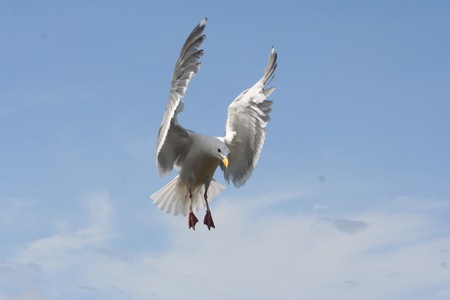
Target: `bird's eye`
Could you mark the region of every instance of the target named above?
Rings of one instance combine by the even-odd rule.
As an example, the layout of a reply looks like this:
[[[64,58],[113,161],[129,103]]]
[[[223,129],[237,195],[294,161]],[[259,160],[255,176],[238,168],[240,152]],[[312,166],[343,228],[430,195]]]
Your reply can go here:
[[[218,148],[218,152],[221,152],[221,150],[222,149]]]

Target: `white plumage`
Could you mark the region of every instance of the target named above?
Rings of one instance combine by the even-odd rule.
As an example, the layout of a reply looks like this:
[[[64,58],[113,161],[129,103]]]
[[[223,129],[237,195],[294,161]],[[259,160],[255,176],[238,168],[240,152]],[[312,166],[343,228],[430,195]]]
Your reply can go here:
[[[205,216],[204,223],[209,229],[214,226],[210,211],[209,204],[225,187],[213,179],[214,173],[219,164],[223,171],[225,179],[238,187],[244,185],[252,173],[259,159],[266,135],[266,126],[269,121],[272,101],[266,99],[275,89],[266,87],[273,77],[277,64],[277,54],[273,47],[270,54],[268,64],[265,68],[263,76],[254,86],[240,94],[230,105],[228,109],[228,116],[225,129],[225,137],[216,137],[199,134],[185,128],[178,123],[177,116],[184,108],[183,98],[191,79],[198,72],[201,65],[200,59],[204,52],[200,48],[205,38],[203,32],[206,25],[206,18],[191,32],[183,46],[174,70],[169,98],[158,135],[156,149],[156,160],[159,173],[162,176],[177,166],[180,170],[179,175],[163,188],[151,196],[155,204],[163,211],[176,215],[181,214],[185,215],[189,214],[189,226],[195,229],[195,225],[198,221],[193,213],[206,205],[207,211]]]

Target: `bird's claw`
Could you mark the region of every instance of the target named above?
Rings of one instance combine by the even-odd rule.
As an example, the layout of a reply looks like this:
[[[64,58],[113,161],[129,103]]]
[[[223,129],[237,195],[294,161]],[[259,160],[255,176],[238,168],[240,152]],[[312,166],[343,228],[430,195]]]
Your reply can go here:
[[[195,230],[195,226],[198,222],[198,219],[197,218],[192,211],[189,214],[189,230],[191,227],[194,231]]]
[[[207,210],[206,214],[204,218],[204,223],[208,228],[210,231],[211,227],[214,228],[215,228],[215,227],[210,210]]]

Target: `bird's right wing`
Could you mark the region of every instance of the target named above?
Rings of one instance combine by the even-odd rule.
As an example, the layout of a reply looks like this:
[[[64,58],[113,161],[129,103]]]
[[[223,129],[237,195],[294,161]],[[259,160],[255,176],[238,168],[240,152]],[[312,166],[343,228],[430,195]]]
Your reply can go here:
[[[265,87],[272,79],[277,66],[277,54],[274,48],[272,48],[267,65],[264,70],[263,76],[254,86],[240,94],[230,105],[228,109],[228,116],[226,126],[226,135],[223,140],[230,150],[228,158],[229,163],[227,168],[223,168],[225,178],[229,183],[230,179],[236,187],[243,186],[251,174],[259,158],[264,142],[266,134],[266,126],[270,119],[271,106],[272,102],[266,99],[275,89]]]
[[[189,140],[189,131],[182,127],[177,120],[177,114],[183,110],[183,98],[191,79],[199,70],[201,63],[199,60],[204,52],[199,48],[205,39],[203,32],[206,25],[206,17],[196,26],[187,39],[183,46],[172,77],[171,88],[169,98],[161,125],[158,134],[156,148],[156,160],[160,177],[173,169],[174,165],[180,165],[184,159],[186,154],[184,150]]]

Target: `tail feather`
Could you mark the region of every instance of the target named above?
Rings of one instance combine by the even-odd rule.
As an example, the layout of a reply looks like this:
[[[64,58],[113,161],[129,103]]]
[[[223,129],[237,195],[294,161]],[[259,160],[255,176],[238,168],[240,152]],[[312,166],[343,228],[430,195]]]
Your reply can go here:
[[[151,195],[151,198],[156,206],[164,212],[176,215],[183,214],[185,217],[189,211],[190,201],[188,195],[188,189],[185,183],[176,176],[172,181],[158,191]],[[203,197],[205,189],[204,184],[192,191],[192,207],[195,212],[206,206]],[[209,203],[225,189],[223,185],[213,179],[210,184],[207,195]]]

